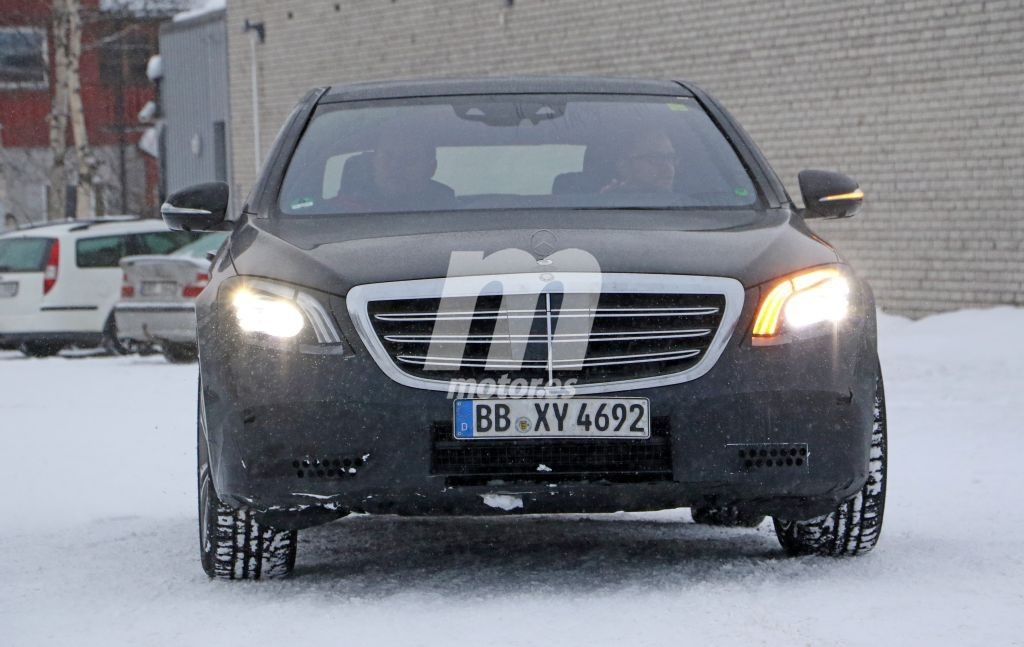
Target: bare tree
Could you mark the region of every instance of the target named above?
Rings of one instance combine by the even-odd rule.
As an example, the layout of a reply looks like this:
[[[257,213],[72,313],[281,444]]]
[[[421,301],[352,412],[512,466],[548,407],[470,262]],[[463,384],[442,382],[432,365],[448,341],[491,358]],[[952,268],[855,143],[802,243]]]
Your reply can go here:
[[[82,28],[80,0],[63,0],[68,14],[67,26],[68,43],[67,76],[69,115],[73,135],[78,166],[76,217],[89,217],[93,215],[96,203],[96,181],[99,162],[89,146],[84,107],[81,94],[80,62],[82,50]]]
[[[65,215],[67,196],[67,172],[65,166],[67,143],[68,99],[68,25],[69,17],[66,0],[54,0],[52,26],[52,36],[55,55],[54,66],[54,88],[51,100],[51,110],[48,116],[49,130],[49,142],[52,154],[52,163],[49,175],[50,182],[47,218],[51,220],[60,219]]]
[[[47,141],[44,147],[0,148],[0,193],[7,187],[0,208],[15,214],[22,223],[38,221],[41,216],[51,219],[64,219],[71,201],[67,195],[69,185],[77,185],[75,212],[81,217],[91,214],[94,207],[105,209],[104,188],[116,187],[119,181],[116,156],[111,156],[111,146],[96,141],[96,126],[87,131],[79,65],[84,52],[105,48],[116,49],[142,31],[141,22],[165,19],[193,4],[191,0],[101,0],[98,8],[81,7],[81,0],[36,0],[52,6],[52,14],[41,20],[38,13],[13,11],[4,15],[4,24],[25,27],[25,39],[42,30],[48,31],[53,54],[47,80],[50,87],[49,110],[46,121]],[[143,204],[146,189],[129,183],[121,197],[119,209],[128,209],[126,203]],[[122,115],[121,122],[105,127],[127,129],[132,115]],[[45,187],[46,197],[38,200],[28,189]],[[89,25],[103,23],[100,29],[90,31]],[[45,216],[37,210],[46,202]],[[39,47],[37,34],[31,45]],[[124,184],[122,171],[119,183]],[[105,86],[101,93],[111,91]]]

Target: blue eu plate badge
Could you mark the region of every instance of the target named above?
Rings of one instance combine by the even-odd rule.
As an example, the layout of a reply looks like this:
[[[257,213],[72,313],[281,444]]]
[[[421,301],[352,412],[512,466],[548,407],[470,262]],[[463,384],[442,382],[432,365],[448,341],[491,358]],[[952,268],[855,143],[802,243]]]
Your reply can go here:
[[[484,399],[460,399],[454,401],[454,439],[469,440],[543,438],[607,438],[642,439],[650,437],[650,402],[645,398]]]
[[[473,400],[456,400],[455,407],[455,434],[456,438],[473,438],[474,425],[473,414],[474,416]]]

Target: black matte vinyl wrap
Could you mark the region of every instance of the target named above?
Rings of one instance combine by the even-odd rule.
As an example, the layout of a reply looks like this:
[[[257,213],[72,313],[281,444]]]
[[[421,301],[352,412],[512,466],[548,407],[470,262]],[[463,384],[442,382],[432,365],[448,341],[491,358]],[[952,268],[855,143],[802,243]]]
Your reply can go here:
[[[874,303],[869,286],[848,267],[835,249],[811,230],[756,146],[718,102],[690,83],[566,78],[516,78],[347,85],[314,90],[304,98],[283,129],[243,209],[229,219],[233,232],[217,257],[209,286],[196,301],[201,381],[200,442],[207,443],[216,492],[231,505],[248,505],[275,527],[296,528],[320,523],[351,511],[406,514],[507,514],[488,495],[508,495],[522,502],[516,513],[648,510],[691,505],[734,505],[748,511],[801,520],[828,512],[863,486],[867,477],[875,389],[878,378]],[[452,252],[471,251],[488,255],[511,248],[529,251],[541,231],[558,250],[583,249],[596,259],[603,273],[729,278],[745,290],[742,312],[723,352],[708,372],[690,381],[586,396],[648,398],[659,446],[637,448],[646,472],[609,474],[541,472],[528,478],[460,479],[433,466],[437,434],[452,423],[452,402],[445,392],[404,386],[386,375],[364,346],[346,309],[346,297],[355,286],[446,277]],[[287,217],[277,212],[278,189],[304,127],[319,103],[495,92],[595,92],[693,96],[721,129],[757,186],[758,202],[749,208],[640,210],[541,209]],[[269,279],[305,292],[331,313],[344,340],[344,353],[310,344],[277,348],[241,334],[226,303],[232,287],[250,277]],[[795,272],[822,266],[840,267],[852,286],[850,315],[838,325],[823,324],[783,343],[763,346],[751,343],[753,315],[766,289]],[[569,465],[572,456],[602,456],[595,464],[619,466],[627,454],[567,447],[536,456],[555,456]],[[518,273],[539,271],[529,253]],[[574,271],[556,264],[544,271]]]
[[[672,461],[671,478],[615,484],[602,479],[563,479],[552,473],[549,480],[463,485],[431,472],[431,444],[435,427],[452,421],[452,403],[446,393],[402,386],[385,375],[357,339],[347,339],[348,353],[336,355],[274,349],[248,343],[214,313],[200,319],[201,375],[216,490],[227,500],[273,513],[278,525],[313,523],[315,509],[407,514],[484,514],[498,511],[484,504],[483,494],[511,493],[523,499],[522,512],[570,512],[660,509],[704,503],[731,504],[766,513],[807,515],[824,512],[863,486],[866,476],[877,365],[873,310],[864,307],[871,294],[858,291],[854,314],[838,328],[828,326],[818,335],[775,346],[752,346],[749,331],[758,298],[758,289],[748,289],[744,310],[732,340],[711,371],[696,381],[587,397],[649,397],[652,417],[667,422]],[[808,454],[801,468],[745,469],[737,449],[752,446],[806,446]],[[306,459],[345,460],[363,462],[335,478],[298,477],[294,464]],[[335,301],[335,317],[342,318],[339,299]]]

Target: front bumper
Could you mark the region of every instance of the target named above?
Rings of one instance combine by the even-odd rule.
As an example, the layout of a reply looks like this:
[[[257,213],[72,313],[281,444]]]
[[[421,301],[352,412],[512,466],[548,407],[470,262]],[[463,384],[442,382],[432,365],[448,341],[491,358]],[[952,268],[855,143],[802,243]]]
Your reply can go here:
[[[66,346],[93,347],[101,344],[103,335],[98,332],[5,332],[0,334],[0,349],[17,349],[21,344],[28,343],[51,344],[55,345]]]
[[[0,339],[16,338],[26,341],[41,340],[46,337],[55,339],[62,336],[68,339],[99,337],[102,332],[106,315],[98,306],[54,306],[44,305],[26,314],[18,314],[0,313]]]
[[[751,347],[747,331],[758,298],[747,298],[737,331],[712,369],[699,379],[684,383],[588,397],[649,397],[652,417],[666,428],[672,466],[665,477],[624,482],[552,472],[528,481],[469,483],[434,470],[436,432],[452,422],[452,403],[446,393],[403,386],[388,378],[360,344],[344,355],[312,354],[259,347],[217,330],[215,317],[200,325],[200,357],[207,436],[215,487],[224,500],[250,506],[273,517],[275,525],[298,527],[319,522],[335,511],[412,514],[482,514],[504,511],[490,495],[507,495],[522,503],[517,512],[592,512],[657,509],[694,505],[735,505],[751,511],[795,518],[824,513],[862,487],[866,482],[877,370],[873,317],[852,317],[832,333],[771,347]],[[747,466],[739,451],[782,448],[807,450],[800,465],[764,467]],[[297,475],[305,460],[313,462],[314,470]],[[324,477],[314,477],[317,459],[323,461]]]
[[[196,324],[195,305],[191,302],[147,303],[130,303],[122,302],[115,306],[114,313],[119,337],[139,342],[153,342],[166,341],[180,343],[196,343]]]
[[[93,347],[101,344],[103,324],[98,307],[82,306],[73,306],[63,307],[45,306],[29,314],[0,314],[0,348],[15,348],[24,343],[41,343],[65,346]]]

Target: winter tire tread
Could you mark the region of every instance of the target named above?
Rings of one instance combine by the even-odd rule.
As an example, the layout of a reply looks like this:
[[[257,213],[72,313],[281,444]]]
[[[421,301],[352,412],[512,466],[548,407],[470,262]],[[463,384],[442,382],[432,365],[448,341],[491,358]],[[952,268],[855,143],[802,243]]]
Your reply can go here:
[[[867,482],[859,492],[839,505],[835,511],[812,519],[796,521],[774,519],[777,537],[785,550],[794,555],[850,556],[864,554],[871,551],[879,540],[884,512],[886,485],[887,434],[884,389],[882,381],[879,376],[874,399],[872,434]]]
[[[249,508],[231,506],[218,499],[209,470],[209,462],[203,425],[203,409],[200,399],[198,442],[198,493],[200,556],[203,569],[209,577],[217,579],[266,579],[283,577],[291,573],[294,568],[297,549],[297,531],[275,529],[259,523]]]

